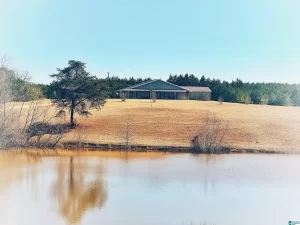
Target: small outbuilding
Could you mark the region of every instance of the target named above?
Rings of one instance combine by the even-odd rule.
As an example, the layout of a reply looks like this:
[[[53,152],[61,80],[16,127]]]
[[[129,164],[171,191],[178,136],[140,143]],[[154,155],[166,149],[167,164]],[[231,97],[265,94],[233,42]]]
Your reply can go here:
[[[181,86],[181,87],[186,89],[187,90],[189,94],[189,98],[187,99],[196,100],[211,100],[211,91],[208,87],[192,86]]]
[[[121,89],[116,91],[118,97],[120,97],[122,92],[126,97],[130,99],[150,99],[155,93],[156,99],[181,99],[202,100],[209,101],[211,98],[211,91],[208,87],[188,86],[178,86],[174,84],[159,79],[157,80],[152,80],[148,81],[135,85]]]

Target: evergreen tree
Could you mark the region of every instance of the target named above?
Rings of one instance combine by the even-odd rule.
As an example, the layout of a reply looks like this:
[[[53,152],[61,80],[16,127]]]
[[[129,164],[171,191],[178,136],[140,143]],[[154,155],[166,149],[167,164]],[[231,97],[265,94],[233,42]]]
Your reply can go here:
[[[56,74],[50,75],[54,80],[51,84],[51,88],[54,92],[54,98],[52,101],[60,109],[59,114],[64,114],[67,109],[70,113],[70,124],[72,128],[76,125],[74,119],[74,114],[77,113],[82,116],[87,116],[91,114],[90,109],[94,108],[99,110],[105,103],[105,99],[107,95],[107,83],[92,76],[86,71],[86,67],[84,63],[79,61],[70,60],[67,67],[63,69],[57,69],[58,73]]]

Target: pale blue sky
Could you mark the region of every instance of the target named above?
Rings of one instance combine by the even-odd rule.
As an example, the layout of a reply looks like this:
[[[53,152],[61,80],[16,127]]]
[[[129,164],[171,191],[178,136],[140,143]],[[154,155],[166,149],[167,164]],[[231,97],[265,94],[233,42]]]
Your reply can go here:
[[[94,75],[104,77],[108,71],[113,75],[121,77],[146,77],[167,79],[170,73],[193,73],[198,76],[204,75],[210,77],[229,81],[238,77],[246,81],[300,82],[300,0],[175,0],[88,0],[82,1],[68,0],[0,0],[0,55],[6,54],[13,60],[13,66],[22,70],[29,71],[33,81],[47,83],[51,80],[48,75],[54,73],[57,67],[65,67],[69,59],[80,60],[87,63],[87,69]]]

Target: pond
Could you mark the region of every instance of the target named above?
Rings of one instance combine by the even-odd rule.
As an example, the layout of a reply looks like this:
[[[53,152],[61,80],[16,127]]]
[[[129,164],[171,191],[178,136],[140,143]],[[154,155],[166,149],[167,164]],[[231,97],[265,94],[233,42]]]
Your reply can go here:
[[[223,155],[205,155],[195,156],[191,154],[141,153],[105,152],[73,157],[66,156],[38,157],[32,154],[16,154],[4,152],[0,154],[0,225],[53,225],[78,224],[87,225],[100,224],[117,225],[121,224],[130,225],[161,225],[204,224],[230,225],[235,224],[251,225],[258,224],[288,224],[288,220],[300,220],[300,155],[233,154]]]

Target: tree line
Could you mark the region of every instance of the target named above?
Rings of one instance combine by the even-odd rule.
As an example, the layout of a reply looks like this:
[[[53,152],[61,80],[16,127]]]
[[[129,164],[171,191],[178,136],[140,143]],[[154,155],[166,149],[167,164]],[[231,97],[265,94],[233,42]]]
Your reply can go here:
[[[32,83],[27,75],[28,74],[20,74],[14,70],[7,68],[9,67],[0,66],[0,71],[1,75],[5,74],[6,76],[6,81],[9,85],[10,95],[12,101],[19,102],[36,100],[42,98],[46,96],[45,94],[47,86],[42,84],[38,84]]]
[[[108,98],[113,98],[116,90],[119,90],[123,88],[141,83],[147,81],[151,80],[151,78],[136,78],[132,77],[126,78],[120,78],[117,76],[108,76],[104,78],[97,78],[98,83],[101,83],[101,85],[106,87],[106,93]],[[43,95],[47,98],[54,98],[55,85],[53,85],[53,81],[50,85],[40,84],[39,84],[42,89]]]
[[[244,103],[248,104],[252,103],[255,104],[259,104],[287,106],[300,106],[300,84],[274,83],[254,83],[244,82],[239,79],[233,80],[232,82],[222,81],[218,79],[213,79],[207,78],[202,75],[200,79],[192,74],[182,74],[178,75],[176,74],[174,75],[170,75],[167,81],[171,83],[175,84],[179,86],[205,86],[210,88],[212,92],[211,99],[217,101],[221,99],[226,102]]]
[[[201,76],[199,79],[196,75],[185,73],[187,74],[172,75],[172,73],[166,81],[181,86],[204,86],[208,87],[212,90],[211,99],[215,101],[233,102],[237,103],[274,105],[287,106],[300,106],[300,84],[274,83],[254,83],[244,82],[239,79],[234,80],[230,82],[217,79],[212,79]],[[2,68],[9,76],[11,80],[13,101],[27,101],[36,100],[42,98],[48,98],[52,99],[57,97],[55,93],[57,87],[55,81],[48,85],[42,84],[36,84],[29,81],[25,76],[20,77],[14,70],[10,70],[6,68]],[[104,78],[100,78],[94,77],[97,84],[103,91],[105,88],[106,98],[114,98],[114,91],[150,80],[152,78],[136,78],[132,77],[128,78],[120,78],[116,76],[108,76]]]

